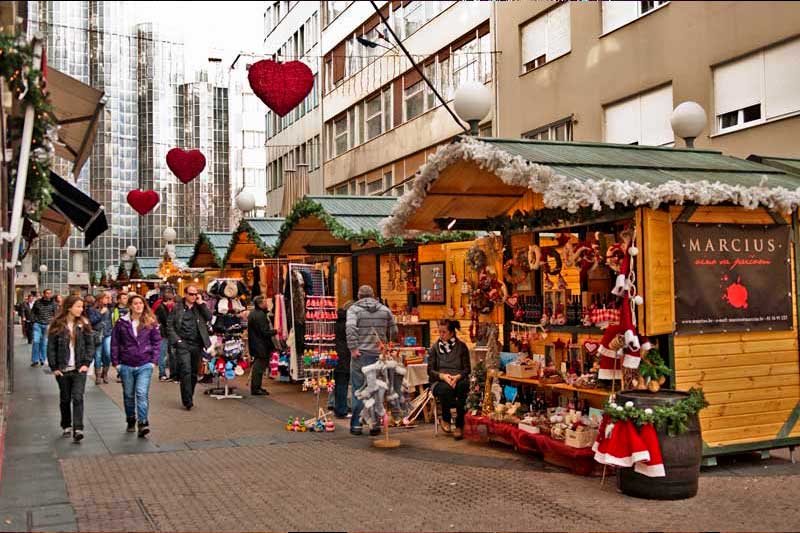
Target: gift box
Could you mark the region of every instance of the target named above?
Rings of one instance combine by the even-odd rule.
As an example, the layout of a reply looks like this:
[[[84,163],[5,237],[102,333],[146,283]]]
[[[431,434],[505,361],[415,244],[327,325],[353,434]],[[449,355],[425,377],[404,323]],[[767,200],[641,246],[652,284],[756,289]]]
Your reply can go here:
[[[538,366],[535,364],[528,364],[524,365],[517,362],[511,362],[506,365],[506,375],[510,377],[523,378],[532,378],[538,375]]]
[[[597,429],[585,428],[581,431],[567,429],[565,443],[568,446],[576,448],[582,448],[591,447],[596,439],[598,433]]]

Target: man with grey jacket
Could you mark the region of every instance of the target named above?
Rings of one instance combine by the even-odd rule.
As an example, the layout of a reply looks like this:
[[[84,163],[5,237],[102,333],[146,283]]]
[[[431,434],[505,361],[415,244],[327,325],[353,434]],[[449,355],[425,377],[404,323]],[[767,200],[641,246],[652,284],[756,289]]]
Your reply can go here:
[[[351,435],[362,435],[362,423],[360,417],[363,406],[363,401],[357,398],[355,394],[364,384],[365,380],[362,368],[375,363],[380,358],[380,344],[397,339],[398,330],[395,318],[389,309],[374,298],[374,291],[370,285],[362,285],[358,291],[358,301],[347,310],[346,326],[347,344],[351,354],[350,380],[353,393],[352,402]],[[371,435],[376,435],[380,432],[380,428],[376,427],[369,431]]]

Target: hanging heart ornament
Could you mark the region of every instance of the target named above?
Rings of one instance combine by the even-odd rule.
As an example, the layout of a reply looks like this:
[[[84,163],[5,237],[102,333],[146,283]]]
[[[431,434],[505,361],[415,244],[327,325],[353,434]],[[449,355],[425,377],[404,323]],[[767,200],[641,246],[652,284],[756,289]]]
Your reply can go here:
[[[248,80],[253,91],[266,105],[278,115],[283,117],[303,101],[313,88],[314,80],[313,74],[309,67],[300,61],[292,61],[285,63],[281,63],[270,60],[262,60],[251,65],[248,74]]]
[[[136,189],[130,191],[127,195],[127,201],[131,207],[143,216],[153,210],[158,204],[160,200],[158,193],[152,190],[143,191],[143,190]]]
[[[173,148],[167,153],[166,160],[167,165],[172,172],[176,175],[181,182],[185,184],[196,178],[204,169],[206,165],[206,157],[197,149],[186,151],[179,148]]]

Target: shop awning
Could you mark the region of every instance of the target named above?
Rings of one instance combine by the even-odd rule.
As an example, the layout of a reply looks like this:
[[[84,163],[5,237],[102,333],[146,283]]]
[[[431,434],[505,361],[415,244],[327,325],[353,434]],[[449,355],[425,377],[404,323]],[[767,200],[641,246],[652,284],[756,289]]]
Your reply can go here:
[[[59,237],[62,246],[66,243],[71,231],[72,224],[84,232],[84,242],[87,247],[101,234],[109,228],[103,206],[98,203],[75,186],[51,171],[49,181],[53,188],[52,202],[42,215],[41,222],[45,227]]]
[[[800,178],[777,168],[725,155],[717,151],[609,144],[463,137],[437,151],[419,171],[412,184],[412,189],[400,198],[392,213],[381,225],[383,234],[387,236],[400,235],[409,229],[432,231],[448,226],[472,228],[489,218],[507,215],[517,210],[529,211],[550,208],[574,212],[581,208],[595,209],[693,203],[701,206],[728,203],[751,208],[762,207],[787,212],[797,208],[800,203]]]
[[[242,219],[233,234],[223,261],[223,268],[239,267],[251,264],[254,259],[270,257],[274,255],[275,248],[278,238],[279,231],[285,219],[278,217],[268,218],[248,218]]]
[[[229,232],[201,232],[194,246],[193,252],[188,263],[190,267],[212,267],[221,268],[224,263],[224,259],[227,252],[233,239],[233,234]]]
[[[69,76],[48,66],[47,73],[47,87],[57,124],[61,127],[58,129],[59,143],[55,143],[56,154],[68,160],[73,162],[72,174],[78,176],[91,151],[96,133],[99,117],[105,105],[104,93]]]

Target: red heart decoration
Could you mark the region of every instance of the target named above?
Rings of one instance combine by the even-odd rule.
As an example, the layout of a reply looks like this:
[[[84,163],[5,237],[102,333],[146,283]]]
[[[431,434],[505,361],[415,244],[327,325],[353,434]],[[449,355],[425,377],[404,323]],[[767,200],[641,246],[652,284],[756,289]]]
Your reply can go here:
[[[160,200],[158,193],[152,190],[143,191],[138,189],[129,191],[127,198],[129,205],[141,215],[144,216],[156,207]]]
[[[586,341],[583,345],[586,350],[589,354],[594,354],[599,348],[599,344],[596,342]]]
[[[185,151],[179,148],[173,148],[167,153],[166,162],[171,171],[176,175],[181,182],[185,184],[193,180],[204,170],[207,161],[201,151],[196,149],[188,151]]]
[[[280,63],[269,60],[261,60],[250,66],[248,80],[253,91],[264,103],[278,115],[283,117],[298,105],[312,90],[314,82],[313,74],[309,67],[300,61],[293,61],[285,63]]]

